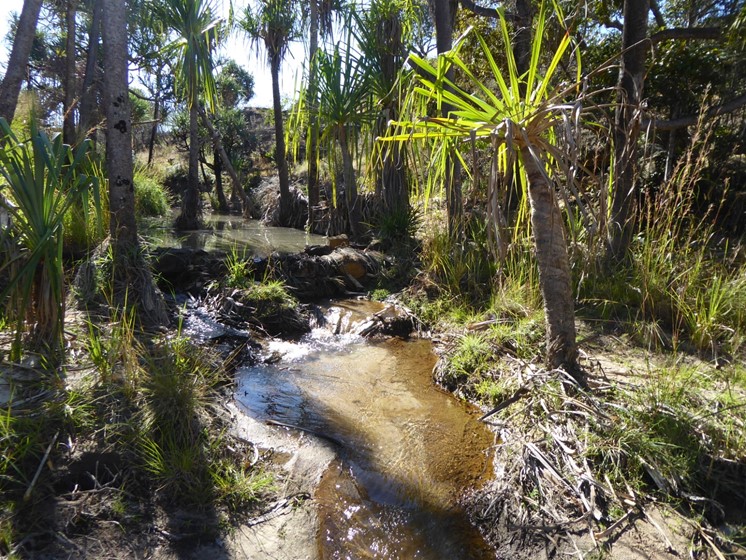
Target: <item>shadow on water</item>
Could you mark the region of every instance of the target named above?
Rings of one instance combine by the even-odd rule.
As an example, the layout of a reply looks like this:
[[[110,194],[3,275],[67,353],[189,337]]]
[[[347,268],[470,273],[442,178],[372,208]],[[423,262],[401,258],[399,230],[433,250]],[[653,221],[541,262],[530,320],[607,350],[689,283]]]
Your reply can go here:
[[[490,432],[477,421],[476,413],[432,385],[431,372],[435,360],[429,342],[392,340],[371,345],[349,335],[336,336],[316,331],[314,336],[296,343],[276,342],[273,350],[285,353],[283,362],[270,366],[248,367],[239,372],[237,398],[251,417],[293,425],[337,443],[337,459],[327,471],[315,495],[320,517],[319,547],[322,558],[337,559],[404,558],[428,560],[495,558],[493,553],[456,503],[459,495],[465,489],[479,485],[491,471],[491,457],[486,451],[494,441]]]

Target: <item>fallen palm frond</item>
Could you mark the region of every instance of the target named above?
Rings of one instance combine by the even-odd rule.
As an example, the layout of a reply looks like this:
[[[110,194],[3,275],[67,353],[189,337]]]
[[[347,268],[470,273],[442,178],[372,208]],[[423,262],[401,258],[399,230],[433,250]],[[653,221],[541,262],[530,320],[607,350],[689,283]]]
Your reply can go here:
[[[510,556],[510,550],[560,550],[563,537],[585,553],[615,541],[636,519],[644,520],[656,531],[663,551],[681,555],[687,552],[672,542],[672,530],[653,510],[681,511],[694,527],[701,552],[718,558],[746,550],[716,530],[724,521],[738,523],[730,512],[746,502],[746,395],[734,396],[729,387],[713,385],[705,372],[692,369],[662,370],[648,374],[654,378],[635,385],[608,378],[602,371],[588,379],[591,391],[582,390],[563,370],[545,370],[523,360],[504,361],[505,371],[495,377],[503,389],[494,407],[483,417],[497,429],[496,464],[499,471],[493,483],[467,501],[471,514],[498,550]]]

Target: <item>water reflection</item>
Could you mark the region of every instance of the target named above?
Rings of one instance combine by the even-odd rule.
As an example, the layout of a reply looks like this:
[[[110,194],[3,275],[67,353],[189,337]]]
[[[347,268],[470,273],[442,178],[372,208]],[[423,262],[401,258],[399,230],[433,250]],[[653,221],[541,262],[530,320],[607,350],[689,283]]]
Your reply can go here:
[[[230,252],[234,247],[247,256],[267,256],[273,252],[292,253],[302,251],[306,245],[321,245],[326,243],[325,237],[290,228],[269,227],[256,220],[247,220],[237,216],[212,214],[203,217],[205,229],[188,232],[177,232],[171,227],[172,219],[147,220],[142,223],[141,232],[146,242],[159,247],[199,249],[209,251],[221,251]]]

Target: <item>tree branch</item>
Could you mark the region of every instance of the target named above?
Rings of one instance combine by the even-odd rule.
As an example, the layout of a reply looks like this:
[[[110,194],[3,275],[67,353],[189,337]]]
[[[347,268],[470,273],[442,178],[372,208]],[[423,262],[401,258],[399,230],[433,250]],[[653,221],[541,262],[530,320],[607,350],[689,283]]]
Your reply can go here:
[[[462,7],[470,11],[474,14],[495,19],[499,18],[497,8],[490,8],[478,5],[472,0],[459,0]],[[516,15],[510,12],[504,12],[504,16],[506,20],[512,23],[517,21],[518,19]]]
[[[669,120],[661,120],[653,119],[649,120],[647,124],[651,124],[657,131],[668,131],[694,125],[697,123],[700,118],[711,118],[732,112],[742,107],[746,106],[746,93],[745,93],[726,103],[711,107],[703,113],[681,117]]]
[[[651,35],[650,41],[654,44],[667,40],[716,40],[722,38],[723,34],[723,30],[718,27],[693,27],[689,28],[674,28],[662,30]]]
[[[665,28],[666,24],[659,7],[657,0],[651,0],[650,4],[650,8],[655,18],[657,25],[662,28]]]

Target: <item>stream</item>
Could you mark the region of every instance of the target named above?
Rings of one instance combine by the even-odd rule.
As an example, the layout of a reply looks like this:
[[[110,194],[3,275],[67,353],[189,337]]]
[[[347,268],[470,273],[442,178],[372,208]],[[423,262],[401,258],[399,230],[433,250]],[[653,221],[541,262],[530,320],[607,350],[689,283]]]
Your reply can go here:
[[[467,520],[456,499],[464,490],[478,485],[491,475],[491,456],[488,451],[493,442],[492,434],[478,421],[476,411],[433,386],[431,374],[435,360],[429,340],[406,341],[395,339],[371,343],[354,334],[355,326],[383,306],[367,301],[342,301],[327,308],[324,324],[298,341],[271,340],[267,352],[282,357],[278,363],[239,368],[235,396],[246,414],[257,421],[284,424],[277,428],[297,434],[298,438],[316,437],[333,448],[335,458],[326,471],[314,495],[320,526],[317,535],[320,558],[330,559],[425,559],[429,560],[494,558],[494,554]]]
[[[203,216],[204,229],[185,232],[176,232],[171,225],[172,219],[145,220],[141,225],[142,235],[147,242],[155,246],[167,248],[182,248],[230,252],[236,249],[241,255],[266,257],[273,252],[286,253],[302,252],[306,245],[322,245],[326,243],[326,237],[319,235],[306,233],[297,229],[264,226],[259,220],[245,219],[240,216],[230,215],[207,214]]]
[[[390,339],[369,342],[355,331],[384,304],[351,299],[322,306],[316,329],[296,341],[273,339],[266,344],[265,355],[273,362],[241,367],[237,370],[235,400],[248,421],[285,433],[285,437],[297,440],[300,447],[310,445],[324,449],[328,461],[316,461],[317,482],[311,485],[316,514],[310,522],[319,524],[310,534],[317,552],[284,557],[315,557],[332,560],[400,559],[411,560],[478,560],[496,557],[457,503],[464,491],[479,486],[493,476],[491,447],[494,443],[492,433],[476,419],[480,412],[437,388],[431,379],[435,359],[430,341]],[[325,244],[325,238],[290,229],[266,227],[253,220],[222,216],[206,216],[206,229],[177,237],[170,228],[147,227],[145,237],[160,246],[232,251],[261,256],[274,252],[300,252],[306,244]],[[196,307],[187,316],[185,331],[191,336],[204,341],[232,331]]]

